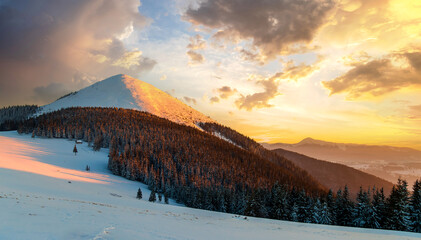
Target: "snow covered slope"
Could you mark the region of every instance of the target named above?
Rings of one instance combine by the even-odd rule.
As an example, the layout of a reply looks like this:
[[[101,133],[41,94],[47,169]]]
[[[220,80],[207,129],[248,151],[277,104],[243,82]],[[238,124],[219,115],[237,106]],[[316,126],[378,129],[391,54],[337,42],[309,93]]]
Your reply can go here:
[[[179,100],[147,83],[123,74],[120,74],[96,83],[73,94],[71,94],[41,108],[39,114],[41,114],[65,108],[78,106],[83,107],[113,107],[131,109],[143,111],[168,119],[175,122],[196,127],[195,122],[213,122],[213,120],[183,103]]]
[[[176,204],[170,200],[170,205],[159,203],[151,203],[147,201],[150,193],[143,184],[112,175],[106,168],[107,162],[107,151],[94,152],[84,143],[77,146],[79,152],[76,156],[72,153],[74,142],[63,139],[50,139],[32,138],[28,135],[19,135],[15,132],[0,132],[0,239],[137,239],[255,239],[287,239],[298,240],[345,239],[390,240],[400,239],[404,240],[421,239],[421,234],[412,233],[297,223],[265,219],[254,218],[187,208]],[[139,200],[134,197],[139,186],[143,192],[143,199]],[[91,166],[91,172],[84,171],[86,165]]]

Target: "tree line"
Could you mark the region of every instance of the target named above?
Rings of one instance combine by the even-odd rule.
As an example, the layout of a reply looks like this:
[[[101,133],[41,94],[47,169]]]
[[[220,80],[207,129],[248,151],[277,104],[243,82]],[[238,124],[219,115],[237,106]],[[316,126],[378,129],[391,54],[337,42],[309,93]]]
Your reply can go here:
[[[155,193],[171,198],[190,207],[244,215],[294,221],[410,231],[420,231],[421,210],[420,181],[416,182],[411,195],[405,181],[400,181],[392,190],[390,196],[386,197],[382,189],[361,190],[355,201],[350,199],[347,187],[334,194],[327,190],[304,171],[285,159],[263,148],[256,142],[228,128],[215,124],[199,124],[201,128],[208,132],[217,132],[233,141],[238,147],[210,134],[191,127],[180,125],[144,112],[124,109],[108,108],[69,108],[29,119],[19,124],[18,133],[31,133],[35,136],[53,138],[81,139],[89,143],[94,149],[109,148],[109,156],[108,167],[114,174],[145,183]]]
[[[35,105],[24,105],[20,106],[13,106],[5,107],[0,109],[0,131],[14,130],[17,129],[19,123],[27,119],[38,111],[39,107]]]

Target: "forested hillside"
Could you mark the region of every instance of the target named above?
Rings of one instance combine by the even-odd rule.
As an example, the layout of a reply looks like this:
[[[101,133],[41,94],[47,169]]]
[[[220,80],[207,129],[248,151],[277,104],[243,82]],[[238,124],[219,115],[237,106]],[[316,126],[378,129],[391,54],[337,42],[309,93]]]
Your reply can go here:
[[[347,187],[338,190],[336,194],[329,192],[306,172],[284,158],[263,148],[259,144],[229,128],[214,123],[198,124],[206,132],[184,125],[180,125],[144,112],[111,108],[68,108],[27,120],[19,124],[18,133],[30,133],[34,137],[81,139],[91,144],[94,150],[109,148],[109,169],[115,174],[146,183],[153,192],[175,199],[189,207],[261,217],[303,222],[412,231],[421,231],[419,220],[421,216],[421,182],[416,183],[411,194],[405,181],[400,181],[393,188],[388,197],[382,189],[360,189],[356,199],[351,198]],[[229,139],[233,144],[215,136],[213,134]]]
[[[16,123],[25,120],[30,116],[36,113],[39,108],[38,106],[34,105],[24,105],[22,106],[15,106],[5,107],[0,109],[0,130],[9,130],[16,129],[17,127]]]
[[[35,136],[75,139],[82,139],[87,142],[91,142],[94,149],[110,147],[110,155],[109,166],[113,173],[146,183],[158,191],[168,194],[189,206],[208,209],[242,213],[245,206],[234,206],[237,204],[246,205],[242,202],[234,198],[240,198],[245,201],[246,196],[256,191],[269,191],[276,182],[286,185],[288,190],[303,191],[310,196],[316,196],[326,194],[324,188],[304,171],[283,159],[278,157],[284,164],[279,166],[259,155],[232,145],[223,140],[194,128],[177,124],[144,112],[123,109],[99,108],[70,108],[40,116],[35,119],[31,119],[20,125],[19,132],[31,133]]]

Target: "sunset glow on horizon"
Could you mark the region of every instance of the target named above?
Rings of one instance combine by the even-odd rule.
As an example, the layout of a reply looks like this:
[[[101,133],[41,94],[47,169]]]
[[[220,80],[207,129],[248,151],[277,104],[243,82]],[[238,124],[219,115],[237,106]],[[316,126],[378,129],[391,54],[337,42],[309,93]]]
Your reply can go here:
[[[397,146],[421,149],[421,1],[399,0],[299,0],[293,1],[169,0],[159,1],[149,0],[33,1],[17,0],[13,1],[0,1],[0,31],[2,35],[0,42],[0,107],[22,104],[45,105],[70,92],[75,91],[116,74],[123,73],[151,84],[177,98],[213,119],[261,142],[296,143],[307,137],[334,142]]]

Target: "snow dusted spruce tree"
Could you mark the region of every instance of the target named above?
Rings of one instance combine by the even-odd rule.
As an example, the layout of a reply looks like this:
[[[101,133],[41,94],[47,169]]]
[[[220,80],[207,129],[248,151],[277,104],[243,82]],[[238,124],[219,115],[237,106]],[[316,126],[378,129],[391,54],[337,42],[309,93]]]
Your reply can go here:
[[[364,191],[360,186],[360,190],[357,196],[357,203],[354,212],[354,216],[353,225],[357,227],[372,228],[379,228],[380,226],[378,219],[372,205],[369,191]]]
[[[413,190],[412,195],[410,201],[410,230],[414,232],[418,232],[421,233],[421,180],[416,180],[416,181],[413,186]]]
[[[397,185],[393,186],[392,191],[387,201],[388,205],[388,215],[389,213],[387,227],[393,230],[408,231],[410,224],[410,220],[409,209],[410,211],[409,202],[409,192],[407,188],[407,181],[399,179]]]
[[[376,223],[376,228],[383,228],[386,226],[387,216],[386,199],[385,197],[383,188],[379,189],[375,188],[373,188],[373,197],[372,204],[374,213],[373,218],[374,216],[374,221],[378,223],[378,226]]]
[[[336,208],[335,206],[336,212],[336,222],[338,225],[345,226],[351,226],[353,219],[353,214],[354,204],[351,200],[349,195],[349,191],[347,186],[345,186],[343,191],[343,193],[341,189],[339,190],[338,191],[336,199]]]
[[[329,225],[332,224],[332,217],[330,212],[328,206],[327,202],[325,202],[321,203],[319,199],[317,199],[314,205],[313,210],[313,221],[314,223],[323,224]]]

